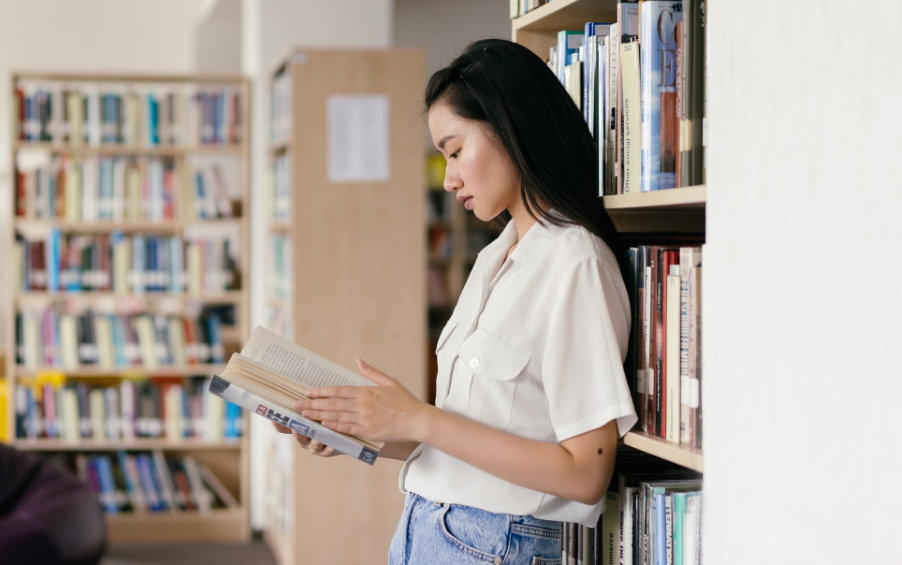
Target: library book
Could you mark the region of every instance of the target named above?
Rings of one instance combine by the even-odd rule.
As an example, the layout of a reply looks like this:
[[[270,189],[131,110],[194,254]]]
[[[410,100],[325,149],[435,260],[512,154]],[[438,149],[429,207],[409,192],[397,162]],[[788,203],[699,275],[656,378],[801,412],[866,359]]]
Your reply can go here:
[[[306,394],[308,389],[329,386],[377,386],[366,379],[258,325],[240,353],[234,353],[220,375],[213,375],[209,387],[211,393],[334,449],[371,465],[375,462],[384,443],[369,441],[359,437],[340,433],[325,427],[319,422],[304,417],[292,408],[297,400],[308,398]]]

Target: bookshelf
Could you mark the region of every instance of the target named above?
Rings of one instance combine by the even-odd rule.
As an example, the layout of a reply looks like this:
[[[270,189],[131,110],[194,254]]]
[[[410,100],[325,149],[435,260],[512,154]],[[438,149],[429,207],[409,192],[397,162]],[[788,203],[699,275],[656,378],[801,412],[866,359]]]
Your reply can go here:
[[[423,139],[416,101],[422,94],[424,58],[420,52],[411,50],[319,50],[293,49],[275,63],[268,78],[271,104],[265,206],[267,248],[264,326],[343,366],[354,369],[357,356],[403,382],[416,396],[425,400],[427,387],[425,344],[426,296],[424,283],[426,268]],[[401,462],[379,459],[373,468],[344,457],[320,459],[301,449],[292,438],[275,432],[268,422],[259,422],[266,429],[265,538],[280,565],[303,563],[376,563],[384,560],[404,500],[396,485]],[[340,135],[340,116],[329,115],[330,104],[342,101],[373,103],[373,97],[388,103],[389,176],[330,180],[329,135]],[[379,154],[382,142],[367,145],[368,154]],[[349,152],[356,142],[352,139],[344,147]],[[347,135],[357,135],[357,122]],[[350,531],[355,543],[346,543]]]
[[[686,232],[697,233],[705,231],[706,187],[702,185],[652,192],[603,196],[603,202],[618,231],[623,234],[640,233]],[[616,21],[616,2],[612,0],[554,0],[512,20],[512,38],[546,60],[549,48],[557,44],[557,31],[564,29],[582,29],[586,22]],[[631,431],[621,440],[623,444],[653,456],[699,472],[703,470],[703,453],[701,449],[672,444],[643,432]]]
[[[119,332],[127,325],[125,317],[159,314],[189,323],[208,308],[223,308],[219,339],[208,339],[213,349],[220,343],[225,357],[242,344],[249,334],[249,79],[234,75],[132,75],[16,72],[11,75],[14,121],[24,133],[13,132],[12,161],[15,167],[10,231],[16,248],[56,237],[67,250],[80,238],[87,242],[88,259],[70,263],[63,253],[56,257],[59,277],[71,266],[78,274],[73,276],[85,282],[88,270],[105,272],[106,281],[72,287],[60,280],[52,289],[47,274],[52,262],[44,254],[43,280],[34,277],[35,262],[25,263],[25,255],[13,257],[4,391],[9,401],[5,424],[11,442],[18,449],[51,456],[107,456],[115,460],[118,451],[130,454],[159,451],[165,458],[189,456],[204,465],[234,500],[228,507],[202,511],[124,512],[107,516],[110,542],[249,540],[249,442],[246,415],[238,413],[231,422],[243,430],[234,437],[205,436],[187,412],[177,438],[166,433],[125,433],[125,423],[114,432],[116,439],[100,439],[84,432],[84,413],[78,438],[46,437],[44,432],[21,437],[17,434],[16,397],[42,379],[64,379],[65,383],[93,390],[120,390],[126,383],[173,392],[162,383],[179,384],[178,393],[187,407],[194,393],[198,402],[204,397],[198,382],[223,367],[195,348],[188,363],[146,363],[133,357],[123,360],[117,352],[115,364],[89,364],[77,354],[78,362],[24,364],[17,361],[17,317],[31,311],[53,311],[59,318],[102,313]],[[171,260],[167,278],[135,283],[135,272],[164,273],[163,264],[124,262],[128,282],[117,280],[115,250],[97,243],[123,237],[138,250],[136,238],[168,238],[173,242],[168,252],[156,256]],[[155,334],[156,344],[147,351],[159,360],[161,334],[168,336],[168,358],[176,359],[175,350],[191,350],[194,341],[180,341],[174,333]],[[81,176],[87,163],[109,163],[113,185],[104,185],[104,178]],[[193,266],[186,250],[179,270],[174,248],[197,244],[202,262]],[[117,411],[125,405],[104,405],[107,421],[118,421]],[[128,193],[130,171],[134,169],[140,190]],[[37,184],[24,184],[33,173],[40,179],[40,170],[52,171]],[[162,173],[160,177],[151,177],[154,166]],[[86,342],[76,337],[79,352]],[[34,200],[21,209],[21,199]],[[209,242],[227,242],[220,249]]]
[[[693,339],[705,340],[702,334],[693,334],[694,328],[686,329],[694,320],[689,314],[700,302],[693,303],[690,297],[692,287],[697,290],[700,279],[695,278],[696,273],[701,277],[701,270],[692,268],[695,255],[687,253],[684,268],[680,268],[682,256],[676,258],[676,263],[680,276],[668,277],[672,273],[658,274],[658,269],[664,270],[671,260],[666,258],[667,254],[680,255],[679,249],[686,245],[696,245],[704,240],[706,221],[707,187],[703,185],[687,186],[649,192],[610,194],[621,190],[611,184],[612,178],[609,174],[604,176],[606,185],[599,192],[608,195],[600,197],[619,234],[624,248],[636,248],[633,256],[623,262],[624,274],[635,305],[644,303],[646,308],[657,298],[657,317],[647,318],[649,309],[644,314],[636,310],[633,317],[633,333],[631,340],[632,361],[627,358],[627,378],[634,390],[648,386],[648,396],[644,393],[634,395],[640,422],[621,439],[617,467],[615,471],[615,482],[607,496],[609,510],[612,499],[619,507],[619,517],[608,518],[607,510],[598,526],[604,529],[604,535],[595,537],[592,543],[605,543],[603,553],[616,550],[615,546],[610,547],[606,542],[610,528],[614,528],[612,536],[616,537],[618,531],[623,535],[624,520],[644,520],[653,503],[635,516],[631,507],[635,499],[646,500],[646,485],[654,485],[656,480],[661,480],[657,473],[665,472],[678,474],[684,481],[683,486],[689,490],[700,490],[698,486],[688,486],[690,480],[701,479],[704,469],[704,449],[694,446],[696,430],[701,439],[701,422],[693,412],[700,406],[696,403],[691,410],[677,401],[676,424],[672,421],[674,411],[672,405],[665,406],[661,399],[663,394],[670,402],[670,395],[688,395],[690,407],[693,399],[689,384],[698,384],[698,380],[693,378],[694,360],[687,363],[690,351],[698,351],[698,369],[701,373],[700,344],[697,350],[693,350]],[[585,30],[587,22],[618,22],[618,34],[626,34],[618,15],[618,2],[614,0],[554,0],[520,14],[518,4],[512,3],[512,39],[532,51],[544,60],[548,61],[550,49],[560,50],[558,32],[564,30]],[[575,73],[580,80],[587,80],[586,70],[594,64],[601,66],[614,63],[597,58],[594,53],[609,55],[606,50],[619,42],[605,38],[592,42],[584,40],[577,59],[578,63],[566,69],[570,73],[565,80],[571,80]],[[686,127],[681,132],[679,141],[675,140],[677,136],[668,139],[676,144],[671,165],[675,164],[677,173],[690,162],[689,168],[682,170],[685,178],[704,178],[692,168],[696,166],[695,161],[681,161],[680,144],[696,132]],[[672,354],[671,344],[675,334],[681,342],[675,349],[682,361],[691,368],[684,373],[685,367],[677,363],[679,371],[677,389],[681,383],[684,388],[671,393],[670,388],[675,368],[664,359],[664,372],[662,373],[662,357]],[[674,335],[667,322],[661,323],[662,302],[674,306],[672,289],[676,289],[679,299],[676,309],[679,321]],[[650,364],[648,373],[643,369],[637,356],[650,344],[654,345],[657,339],[657,361],[656,372]],[[592,111],[597,115],[610,115],[610,101],[615,98],[608,93],[611,78],[599,70],[604,79],[604,110],[602,114],[597,105]],[[697,99],[683,98],[683,106],[675,102],[672,107],[675,111],[676,127],[690,126],[688,122],[680,123],[680,119],[686,119],[686,114],[679,115],[681,107],[684,113],[687,106],[695,104]],[[582,538],[587,535],[587,529],[570,524],[565,529],[565,538],[578,536]],[[652,559],[646,551],[652,551],[635,546],[640,555],[624,555],[624,546],[620,545],[621,559]],[[701,537],[683,538],[691,530],[685,529],[679,533],[681,543],[691,543],[699,549],[702,543]],[[616,149],[606,144],[603,163],[605,167],[610,167]],[[594,132],[595,139],[603,139],[608,144],[610,136],[621,134],[605,127],[604,133]],[[664,113],[660,113],[661,124],[655,134],[664,137],[664,129],[673,117],[664,118]],[[580,89],[584,88],[583,101],[587,100],[589,93],[594,91],[597,85],[585,86],[580,82]],[[654,425],[660,426],[658,432],[662,435],[672,434],[675,425],[676,437],[667,439],[656,436]],[[647,250],[652,258],[651,249],[657,249],[657,268],[654,257],[642,265]],[[658,276],[657,289],[650,294],[645,287],[649,284],[655,284],[655,278],[649,272]],[[565,554],[573,552],[572,540],[564,543],[563,550]],[[640,342],[645,333],[644,328],[651,328],[651,338],[646,337],[643,346]],[[681,102],[680,97],[688,81],[680,84],[680,94],[675,94],[674,99]],[[671,495],[667,494],[667,512],[671,512]],[[672,247],[634,247],[638,245],[652,244]],[[675,542],[677,535],[674,531],[672,538],[667,538],[667,543]],[[638,44],[640,51],[645,48],[640,35]],[[642,98],[643,117],[646,111],[646,99]],[[649,353],[648,362],[655,360],[655,353]],[[672,499],[675,516],[677,494]],[[648,374],[654,375],[650,384],[642,382],[649,379]],[[672,486],[669,492],[675,492],[682,487]],[[642,270],[646,273],[644,281],[640,280]],[[662,335],[666,345],[666,350],[661,345]],[[664,409],[667,411],[667,421],[663,420]],[[696,553],[691,556],[698,560],[701,554]],[[624,7],[624,13],[636,6],[631,4],[631,8]],[[603,29],[598,35],[603,37],[607,30]],[[688,160],[698,154],[686,154]],[[642,152],[647,148],[643,138]],[[691,88],[698,88],[697,83],[691,83]],[[662,157],[661,170],[666,170]],[[645,419],[646,403],[649,416]],[[644,431],[643,424],[647,424],[648,432]],[[678,184],[681,175],[675,174]],[[689,73],[687,81],[695,77]],[[680,72],[685,72],[686,67],[680,67]],[[652,38],[648,44],[656,45]],[[691,417],[686,420],[687,409]],[[696,512],[692,520],[699,519]],[[660,493],[665,492],[665,487],[661,487]],[[674,49],[674,61],[678,57]],[[644,123],[641,135],[645,135]],[[663,146],[665,141],[656,141]],[[696,300],[702,301],[699,293]],[[655,401],[658,401],[656,415]],[[687,443],[685,437],[692,437]],[[640,8],[635,8],[637,16]],[[701,252],[697,256],[701,262]],[[667,384],[662,384],[666,376]],[[660,518],[662,508],[658,508]],[[567,44],[566,49],[574,47]],[[576,557],[570,553],[570,559]],[[689,512],[683,507],[682,512]],[[637,77],[639,69],[635,69]],[[622,545],[624,537],[620,537]]]

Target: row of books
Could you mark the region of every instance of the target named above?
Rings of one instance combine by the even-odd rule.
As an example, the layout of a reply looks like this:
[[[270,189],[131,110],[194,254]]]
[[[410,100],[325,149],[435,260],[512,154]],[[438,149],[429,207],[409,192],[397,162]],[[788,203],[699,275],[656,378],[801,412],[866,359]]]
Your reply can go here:
[[[533,10],[552,1],[553,0],[510,0],[510,15],[511,19],[524,15]]]
[[[294,275],[292,271],[293,260],[292,241],[289,237],[274,234],[269,237],[270,243],[267,250],[268,255],[267,260],[267,284],[269,291],[269,296],[278,300],[290,300],[292,296]]]
[[[15,402],[17,437],[21,439],[59,439],[75,444],[85,440],[99,443],[140,438],[162,438],[174,443],[189,438],[216,442],[240,437],[244,431],[240,408],[206,392],[207,384],[204,378],[183,379],[178,377],[139,381],[125,378],[117,385],[91,386],[81,381],[68,381],[60,385],[49,382],[38,385],[17,387]]]
[[[291,161],[288,155],[283,153],[273,158],[270,167],[270,193],[272,200],[268,203],[269,215],[272,220],[289,220],[291,217],[291,186],[290,165]]]
[[[625,367],[639,418],[638,426],[641,430],[674,443],[695,447],[702,447],[701,368],[702,247],[644,246],[629,248],[624,272],[632,308],[632,327],[630,348]]]
[[[280,141],[289,138],[291,134],[292,122],[292,97],[291,76],[286,72],[276,75],[273,79],[271,89],[271,108],[270,125],[271,141]]]
[[[704,60],[705,46],[704,3],[700,0],[648,0],[641,2],[622,0],[617,4],[617,21],[610,23],[586,23],[583,31],[559,31],[557,44],[551,48],[548,63],[580,108],[598,145],[599,195],[655,191],[704,183],[703,121],[704,117]]]
[[[183,85],[126,86],[72,82],[35,82],[20,80],[16,86],[16,114],[18,118],[18,140],[29,142],[50,142],[58,144],[88,145],[177,146],[240,144],[244,138],[244,118],[240,91],[234,87]]]
[[[223,323],[233,323],[234,313],[231,307],[204,309],[195,317],[145,313],[131,314],[119,314],[95,312],[91,310],[79,313],[68,312],[61,306],[53,304],[40,311],[25,310],[16,313],[16,359],[18,364],[31,369],[58,368],[68,370],[90,367],[107,369],[137,367],[148,370],[169,367],[183,368],[191,365],[209,363],[224,363],[225,351],[222,338]]]
[[[618,478],[618,490],[606,494],[607,509],[600,520],[601,538],[619,540],[620,562],[626,565],[698,565],[701,561],[701,536],[702,484],[701,479],[678,473],[621,474]],[[606,553],[613,552],[611,547]]]
[[[226,177],[218,163],[194,163],[168,158],[100,157],[74,158],[64,154],[51,156],[47,162],[36,165],[18,163],[16,175],[16,217],[32,219],[65,219],[71,221],[178,220],[191,221],[204,219],[229,218],[241,214],[240,202],[233,200]]]
[[[19,236],[13,247],[11,289],[18,291],[48,291],[52,292],[111,291],[120,294],[140,295],[156,292],[199,295],[204,292],[222,292],[240,289],[241,283],[240,271],[232,251],[233,246],[229,238],[187,240],[177,236],[125,235],[120,232],[109,234],[63,234],[58,228],[50,228],[45,238],[29,240]]]
[[[120,450],[114,455],[92,455],[80,454],[75,457],[74,466],[80,479],[90,485],[106,513],[111,515],[128,514],[199,512],[205,514],[219,508],[237,508],[239,504],[233,495],[204,463],[192,456],[166,457],[159,449],[148,452],[128,453]]]

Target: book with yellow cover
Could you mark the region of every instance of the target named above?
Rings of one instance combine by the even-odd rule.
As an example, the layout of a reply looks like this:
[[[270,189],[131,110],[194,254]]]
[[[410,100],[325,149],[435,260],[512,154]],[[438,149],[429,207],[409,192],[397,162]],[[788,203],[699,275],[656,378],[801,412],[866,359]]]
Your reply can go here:
[[[371,381],[269,331],[258,326],[240,353],[234,353],[221,375],[213,375],[209,389],[213,394],[335,449],[372,465],[384,444],[329,430],[318,422],[304,417],[292,408],[297,400],[306,399],[307,389],[329,386],[377,386]]]

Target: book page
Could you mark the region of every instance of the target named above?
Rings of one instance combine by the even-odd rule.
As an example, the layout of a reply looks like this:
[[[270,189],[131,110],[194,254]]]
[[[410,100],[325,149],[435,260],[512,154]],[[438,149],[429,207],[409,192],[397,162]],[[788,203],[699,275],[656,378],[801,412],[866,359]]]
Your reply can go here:
[[[376,386],[372,382],[258,325],[240,353],[245,356],[275,372],[308,388],[331,386]]]

